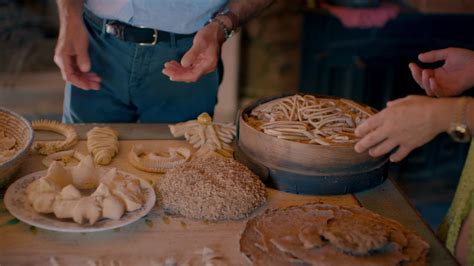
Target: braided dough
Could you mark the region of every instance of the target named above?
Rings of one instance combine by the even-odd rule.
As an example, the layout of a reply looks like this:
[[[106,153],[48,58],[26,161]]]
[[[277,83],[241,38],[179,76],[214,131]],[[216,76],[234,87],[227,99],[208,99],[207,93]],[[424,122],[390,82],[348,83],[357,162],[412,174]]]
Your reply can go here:
[[[33,143],[32,148],[35,151],[43,155],[47,155],[61,151],[69,149],[77,143],[79,139],[77,134],[73,127],[56,121],[46,120],[37,120],[32,122],[32,128],[35,130],[42,130],[55,132],[60,134],[66,137],[66,139],[62,141],[44,141],[40,142],[38,141]]]
[[[112,159],[119,151],[118,132],[117,132],[109,127],[95,127],[87,133],[87,146],[89,151],[93,156],[96,163],[103,165],[108,165]]]

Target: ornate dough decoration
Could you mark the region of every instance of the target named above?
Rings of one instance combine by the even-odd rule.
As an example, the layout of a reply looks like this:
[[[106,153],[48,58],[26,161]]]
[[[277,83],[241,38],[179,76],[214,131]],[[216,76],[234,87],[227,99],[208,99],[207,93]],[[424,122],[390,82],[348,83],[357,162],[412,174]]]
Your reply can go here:
[[[66,139],[62,141],[53,141],[55,142],[48,141],[40,142],[38,141],[33,143],[32,149],[40,154],[47,155],[61,151],[69,149],[75,145],[78,141],[78,136],[76,132],[72,126],[61,123],[56,121],[46,120],[37,120],[32,122],[32,128],[35,130],[42,130],[55,132],[60,134],[66,137]]]
[[[232,157],[233,151],[231,144],[236,134],[236,126],[230,123],[229,124],[213,123],[211,118],[208,113],[202,113],[197,119],[184,122],[169,126],[171,132],[174,137],[180,137],[184,136],[187,141],[195,148],[198,149],[196,156],[202,156],[210,153],[215,152],[226,157]]]
[[[350,100],[342,99],[317,98],[311,95],[295,95],[274,100],[263,104],[256,107],[247,118],[248,123],[267,134],[282,139],[322,145],[350,145],[358,140],[354,134],[355,128],[373,114],[372,110]]]
[[[191,156],[191,151],[186,148],[169,148],[167,154],[162,154],[146,151],[143,145],[137,145],[133,146],[128,156],[129,163],[133,166],[138,169],[146,172],[157,173],[163,173],[170,169],[171,169],[188,161]]]
[[[114,130],[109,127],[95,127],[87,133],[87,146],[89,151],[93,156],[96,163],[103,165],[108,165],[112,159],[119,151],[118,132]]]

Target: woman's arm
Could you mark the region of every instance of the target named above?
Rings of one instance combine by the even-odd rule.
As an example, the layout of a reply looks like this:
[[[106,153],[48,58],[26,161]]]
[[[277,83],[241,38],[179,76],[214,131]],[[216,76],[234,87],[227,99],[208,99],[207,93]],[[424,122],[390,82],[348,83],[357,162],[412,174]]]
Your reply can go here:
[[[403,159],[414,149],[427,143],[440,133],[448,131],[459,113],[464,112],[465,121],[471,133],[474,131],[474,99],[468,97],[467,104],[464,109],[461,98],[433,98],[425,96],[409,96],[394,101],[388,102],[386,108],[368,119],[356,129],[355,134],[361,138],[355,146],[355,150],[360,153],[368,151],[370,155],[375,157],[383,155],[393,151],[389,158],[393,162],[397,162]]]

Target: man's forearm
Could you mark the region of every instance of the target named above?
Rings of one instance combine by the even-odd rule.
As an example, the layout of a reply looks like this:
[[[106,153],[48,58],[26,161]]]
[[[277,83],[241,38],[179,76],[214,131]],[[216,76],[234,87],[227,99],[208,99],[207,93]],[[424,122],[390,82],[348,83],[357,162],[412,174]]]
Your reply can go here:
[[[240,26],[248,21],[257,15],[263,10],[274,2],[274,0],[246,0],[248,1],[240,0],[230,0],[226,7],[228,8],[238,17],[239,25],[233,25],[234,28]]]
[[[59,15],[60,23],[63,24],[71,19],[78,19],[82,17],[82,15],[84,0],[57,0],[58,11]]]

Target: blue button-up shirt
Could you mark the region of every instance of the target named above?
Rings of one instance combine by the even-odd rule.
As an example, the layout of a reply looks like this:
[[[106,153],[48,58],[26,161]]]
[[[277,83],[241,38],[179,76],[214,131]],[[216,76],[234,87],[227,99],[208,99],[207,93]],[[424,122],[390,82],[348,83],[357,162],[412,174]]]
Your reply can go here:
[[[182,34],[194,33],[204,26],[214,13],[223,7],[229,0],[116,0],[112,1],[108,0],[85,0],[86,7],[95,14],[103,18],[119,20],[126,23],[137,26],[142,26]]]

